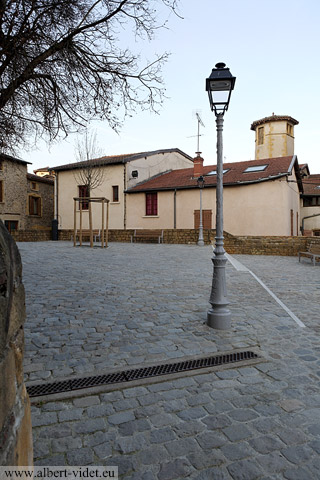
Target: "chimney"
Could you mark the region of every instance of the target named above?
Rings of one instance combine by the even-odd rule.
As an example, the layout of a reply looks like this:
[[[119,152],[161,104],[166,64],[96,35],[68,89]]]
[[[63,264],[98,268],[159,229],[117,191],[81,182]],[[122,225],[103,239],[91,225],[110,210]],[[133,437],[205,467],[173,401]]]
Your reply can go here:
[[[194,161],[193,177],[196,178],[197,178],[203,175],[203,164],[204,160],[200,155],[201,152],[196,152],[197,156],[197,157],[194,158],[193,163]]]

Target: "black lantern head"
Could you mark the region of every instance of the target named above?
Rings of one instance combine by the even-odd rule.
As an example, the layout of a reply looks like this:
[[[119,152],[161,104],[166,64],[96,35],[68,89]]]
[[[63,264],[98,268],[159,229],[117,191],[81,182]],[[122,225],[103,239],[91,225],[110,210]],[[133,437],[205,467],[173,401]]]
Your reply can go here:
[[[228,108],[232,91],[234,88],[236,77],[233,77],[229,69],[224,63],[217,63],[215,67],[212,71],[210,77],[206,79],[206,90],[208,93],[210,105],[212,111],[214,110],[216,115],[221,114],[223,115]]]
[[[204,186],[205,181],[203,176],[199,176],[197,180],[198,186],[201,190]]]

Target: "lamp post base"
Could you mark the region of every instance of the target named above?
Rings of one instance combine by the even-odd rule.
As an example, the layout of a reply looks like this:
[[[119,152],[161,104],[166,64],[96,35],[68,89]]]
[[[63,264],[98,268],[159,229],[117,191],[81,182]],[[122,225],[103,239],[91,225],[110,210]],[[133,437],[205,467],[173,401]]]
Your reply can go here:
[[[199,239],[197,243],[198,246],[204,246],[204,240],[200,239]]]
[[[209,302],[212,308],[208,311],[207,318],[207,325],[212,328],[226,330],[231,328],[231,314],[228,308],[229,303],[227,298],[226,279],[225,272],[227,260],[223,246],[223,236],[216,237],[216,246],[212,260],[213,264],[213,273],[211,294]]]
[[[231,314],[229,310],[227,308],[223,307],[213,309],[210,309],[207,314],[207,325],[212,328],[217,329],[223,330],[227,330],[231,328]]]

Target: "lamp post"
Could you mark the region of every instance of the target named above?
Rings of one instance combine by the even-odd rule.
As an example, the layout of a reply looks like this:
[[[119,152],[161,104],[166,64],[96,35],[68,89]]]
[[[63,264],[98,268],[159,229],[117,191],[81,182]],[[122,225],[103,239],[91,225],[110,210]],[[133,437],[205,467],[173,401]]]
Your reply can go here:
[[[200,190],[200,213],[199,228],[199,232],[198,243],[197,241],[198,246],[204,246],[203,231],[202,211],[202,190],[204,186],[205,181],[203,176],[201,176],[197,179],[197,183]]]
[[[236,80],[224,63],[217,63],[210,76],[206,80],[206,90],[208,93],[211,110],[214,111],[216,118],[217,140],[217,148],[216,205],[216,231],[214,255],[212,259],[213,265],[213,273],[211,294],[209,301],[211,308],[208,312],[207,317],[207,322],[208,326],[218,329],[229,329],[231,326],[231,314],[227,307],[229,303],[227,297],[225,268],[227,260],[225,255],[223,231],[223,142],[222,138],[223,124],[223,117],[228,108],[232,91]]]

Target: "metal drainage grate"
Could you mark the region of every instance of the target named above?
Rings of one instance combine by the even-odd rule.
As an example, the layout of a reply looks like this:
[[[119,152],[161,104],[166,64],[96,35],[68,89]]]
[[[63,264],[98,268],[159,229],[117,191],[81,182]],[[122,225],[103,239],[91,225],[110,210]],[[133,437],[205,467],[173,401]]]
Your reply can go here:
[[[239,352],[185,361],[169,364],[165,364],[123,371],[117,373],[79,378],[57,382],[27,386],[27,390],[30,397],[40,396],[65,392],[98,386],[125,382],[176,373],[233,363],[258,358],[257,354],[251,351]]]

